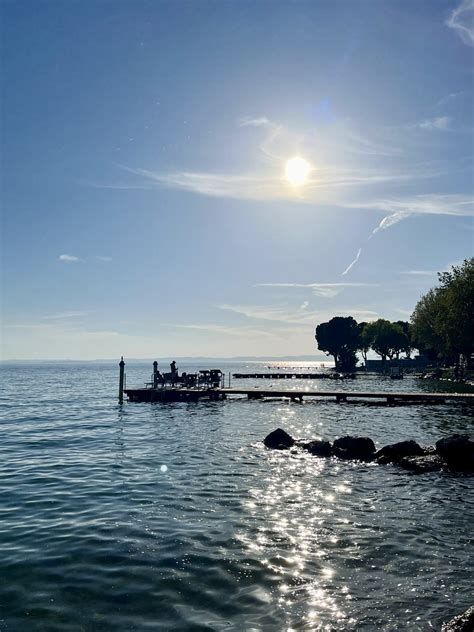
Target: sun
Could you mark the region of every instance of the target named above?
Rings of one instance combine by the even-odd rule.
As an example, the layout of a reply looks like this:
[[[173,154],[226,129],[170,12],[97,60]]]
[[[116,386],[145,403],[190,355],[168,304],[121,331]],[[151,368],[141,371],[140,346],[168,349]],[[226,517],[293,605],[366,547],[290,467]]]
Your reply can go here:
[[[295,186],[300,186],[305,184],[312,169],[312,166],[304,159],[300,157],[293,157],[286,162],[285,175],[289,183]]]

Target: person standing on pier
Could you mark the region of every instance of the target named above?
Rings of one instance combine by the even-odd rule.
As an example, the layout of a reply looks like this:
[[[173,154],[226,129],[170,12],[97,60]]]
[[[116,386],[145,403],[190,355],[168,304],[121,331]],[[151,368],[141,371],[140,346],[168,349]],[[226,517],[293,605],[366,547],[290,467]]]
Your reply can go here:
[[[178,376],[178,370],[176,365],[176,361],[173,360],[170,364],[172,381],[173,385],[176,383]]]

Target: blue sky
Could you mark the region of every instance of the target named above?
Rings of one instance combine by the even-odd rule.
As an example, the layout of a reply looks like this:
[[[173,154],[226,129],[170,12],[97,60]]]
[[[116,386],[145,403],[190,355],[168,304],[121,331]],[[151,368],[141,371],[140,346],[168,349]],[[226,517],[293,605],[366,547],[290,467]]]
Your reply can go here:
[[[2,2],[2,358],[9,359],[191,356],[315,354],[314,326],[334,315],[352,314],[358,321],[378,318],[407,319],[420,295],[436,282],[436,272],[473,254],[473,1],[333,1],[51,2]],[[297,186],[285,179],[286,162],[298,155],[312,168],[305,183]]]

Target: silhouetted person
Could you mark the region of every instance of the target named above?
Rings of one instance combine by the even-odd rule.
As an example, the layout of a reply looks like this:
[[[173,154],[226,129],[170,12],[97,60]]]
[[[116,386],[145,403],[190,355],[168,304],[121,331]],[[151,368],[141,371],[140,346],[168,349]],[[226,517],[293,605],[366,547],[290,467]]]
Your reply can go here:
[[[177,381],[178,373],[176,362],[173,360],[170,364],[171,373],[172,377],[172,382],[173,384]]]

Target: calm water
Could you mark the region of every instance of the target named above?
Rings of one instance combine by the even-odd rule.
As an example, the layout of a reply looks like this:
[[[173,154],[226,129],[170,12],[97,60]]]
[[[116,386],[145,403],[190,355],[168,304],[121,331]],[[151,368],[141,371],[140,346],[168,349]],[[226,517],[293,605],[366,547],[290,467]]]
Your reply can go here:
[[[235,401],[161,405],[116,403],[118,367],[112,363],[75,365],[59,364],[3,366],[0,371],[1,436],[0,451],[0,630],[21,630],[411,630],[439,629],[442,622],[472,603],[474,497],[472,477],[437,473],[415,476],[392,467],[321,460],[308,455],[266,451],[259,441],[278,425],[296,436],[334,438],[346,433],[370,435],[378,445],[411,437],[425,445],[454,432],[472,432],[472,412],[465,405],[384,407],[353,404]],[[400,382],[366,377],[343,387],[360,389],[400,388]],[[148,381],[151,367],[148,363],[127,366],[129,386]],[[404,390],[430,388],[408,377],[402,384]],[[265,364],[239,365],[225,370],[264,370]],[[330,389],[335,383],[318,382],[303,385]]]

